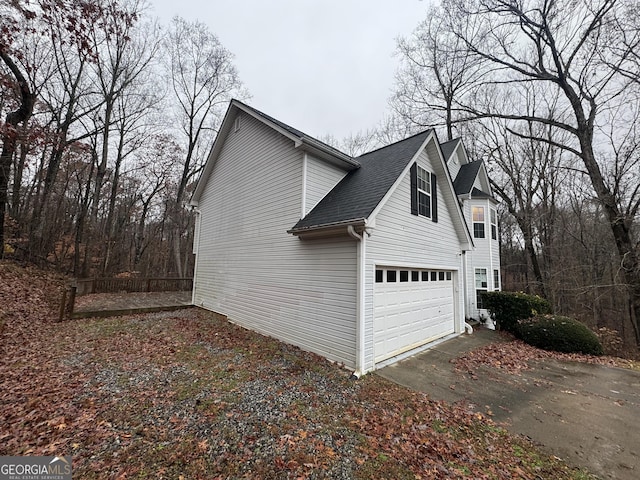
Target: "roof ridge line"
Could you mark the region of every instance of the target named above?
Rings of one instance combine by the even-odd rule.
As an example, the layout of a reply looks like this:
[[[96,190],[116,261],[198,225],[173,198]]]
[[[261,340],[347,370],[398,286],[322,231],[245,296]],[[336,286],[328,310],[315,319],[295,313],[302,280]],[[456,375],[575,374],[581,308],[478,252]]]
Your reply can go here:
[[[382,150],[386,148],[391,147],[400,143],[411,139],[420,135],[424,134],[428,132],[432,132],[434,131],[433,127],[425,130],[409,136],[405,138],[377,148],[362,154],[357,157],[354,157],[355,160],[378,151]]]
[[[290,125],[248,104],[234,98],[232,101],[252,110],[264,118],[282,126],[286,127],[286,129],[290,129],[292,133],[298,136],[303,140],[306,139],[318,144],[321,146],[334,151],[337,153],[350,158],[352,161],[356,158],[329,144]]]

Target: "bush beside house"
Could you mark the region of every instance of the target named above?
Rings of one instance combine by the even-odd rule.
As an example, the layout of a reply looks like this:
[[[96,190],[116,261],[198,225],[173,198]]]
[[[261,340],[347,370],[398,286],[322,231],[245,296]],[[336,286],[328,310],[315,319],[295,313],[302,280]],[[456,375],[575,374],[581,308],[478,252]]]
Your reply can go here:
[[[568,353],[580,353],[592,355],[601,355],[605,352],[597,336],[587,326],[576,320],[567,317],[551,315],[544,315],[520,322],[518,327],[519,337],[528,344],[546,350]]]
[[[546,314],[551,313],[551,307],[548,301],[541,297],[527,294],[520,292],[505,292],[498,291],[483,293],[483,299],[484,305],[489,311],[498,329],[506,331],[518,336],[518,321],[530,318],[540,314]]]
[[[542,349],[568,353],[579,353],[600,355],[604,353],[602,345],[596,334],[583,324],[571,318],[551,315],[551,307],[548,301],[538,296],[530,295],[519,292],[486,292],[483,297],[484,304],[489,311],[499,329],[509,332],[531,345]]]

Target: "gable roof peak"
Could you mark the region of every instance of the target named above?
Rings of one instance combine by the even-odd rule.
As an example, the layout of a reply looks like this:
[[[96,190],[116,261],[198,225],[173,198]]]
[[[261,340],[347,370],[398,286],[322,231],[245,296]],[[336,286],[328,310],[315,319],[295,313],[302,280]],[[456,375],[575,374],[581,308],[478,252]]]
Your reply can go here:
[[[333,225],[361,221],[368,218],[427,140],[434,132],[430,129],[383,147],[364,154],[357,158],[361,163],[361,168],[351,171],[303,218],[289,231],[292,233],[298,233]]]
[[[440,147],[444,157],[445,161],[448,161],[451,156],[457,147],[462,141],[461,137],[460,137],[441,143]]]
[[[313,137],[247,104],[236,99],[231,99],[230,108],[234,106],[252,115],[265,123],[283,131],[290,136],[295,138],[301,144],[306,144],[312,148],[332,157],[336,158],[342,162],[353,167],[358,168],[360,165],[354,158],[332,146]]]
[[[453,183],[454,188],[457,195],[470,194],[477,176],[483,163],[483,160],[477,160],[461,165],[457,175]]]

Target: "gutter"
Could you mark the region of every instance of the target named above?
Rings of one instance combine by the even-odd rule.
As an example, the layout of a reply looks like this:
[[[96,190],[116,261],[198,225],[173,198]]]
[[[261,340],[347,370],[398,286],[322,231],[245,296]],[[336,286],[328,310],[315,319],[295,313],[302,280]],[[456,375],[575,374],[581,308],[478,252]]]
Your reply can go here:
[[[351,219],[342,221],[327,223],[319,225],[315,225],[308,227],[296,228],[294,227],[286,232],[297,236],[302,235],[309,233],[320,232],[324,230],[329,230],[336,227],[341,227],[345,226],[350,227],[363,227],[367,225],[367,220],[365,218],[361,218],[357,219]]]
[[[361,164],[350,156],[342,152],[311,137],[304,135],[300,140],[301,145],[306,145],[312,152],[312,153],[328,155],[330,157],[337,159],[350,166],[352,170],[360,168]]]
[[[365,365],[365,308],[364,302],[365,284],[365,267],[366,237],[364,229],[361,234],[358,234],[352,224],[347,226],[347,233],[357,241],[357,289],[356,294],[357,298],[356,309],[356,368],[352,375],[356,379],[360,378],[364,373]]]

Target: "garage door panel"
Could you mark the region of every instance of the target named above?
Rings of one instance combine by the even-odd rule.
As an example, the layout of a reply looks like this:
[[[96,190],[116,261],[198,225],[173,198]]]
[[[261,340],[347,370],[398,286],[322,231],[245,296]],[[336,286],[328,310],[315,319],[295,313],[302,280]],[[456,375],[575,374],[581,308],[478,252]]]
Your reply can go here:
[[[454,332],[454,314],[452,273],[447,274],[449,280],[376,283],[374,294],[374,330],[375,360],[378,362],[433,340]]]

